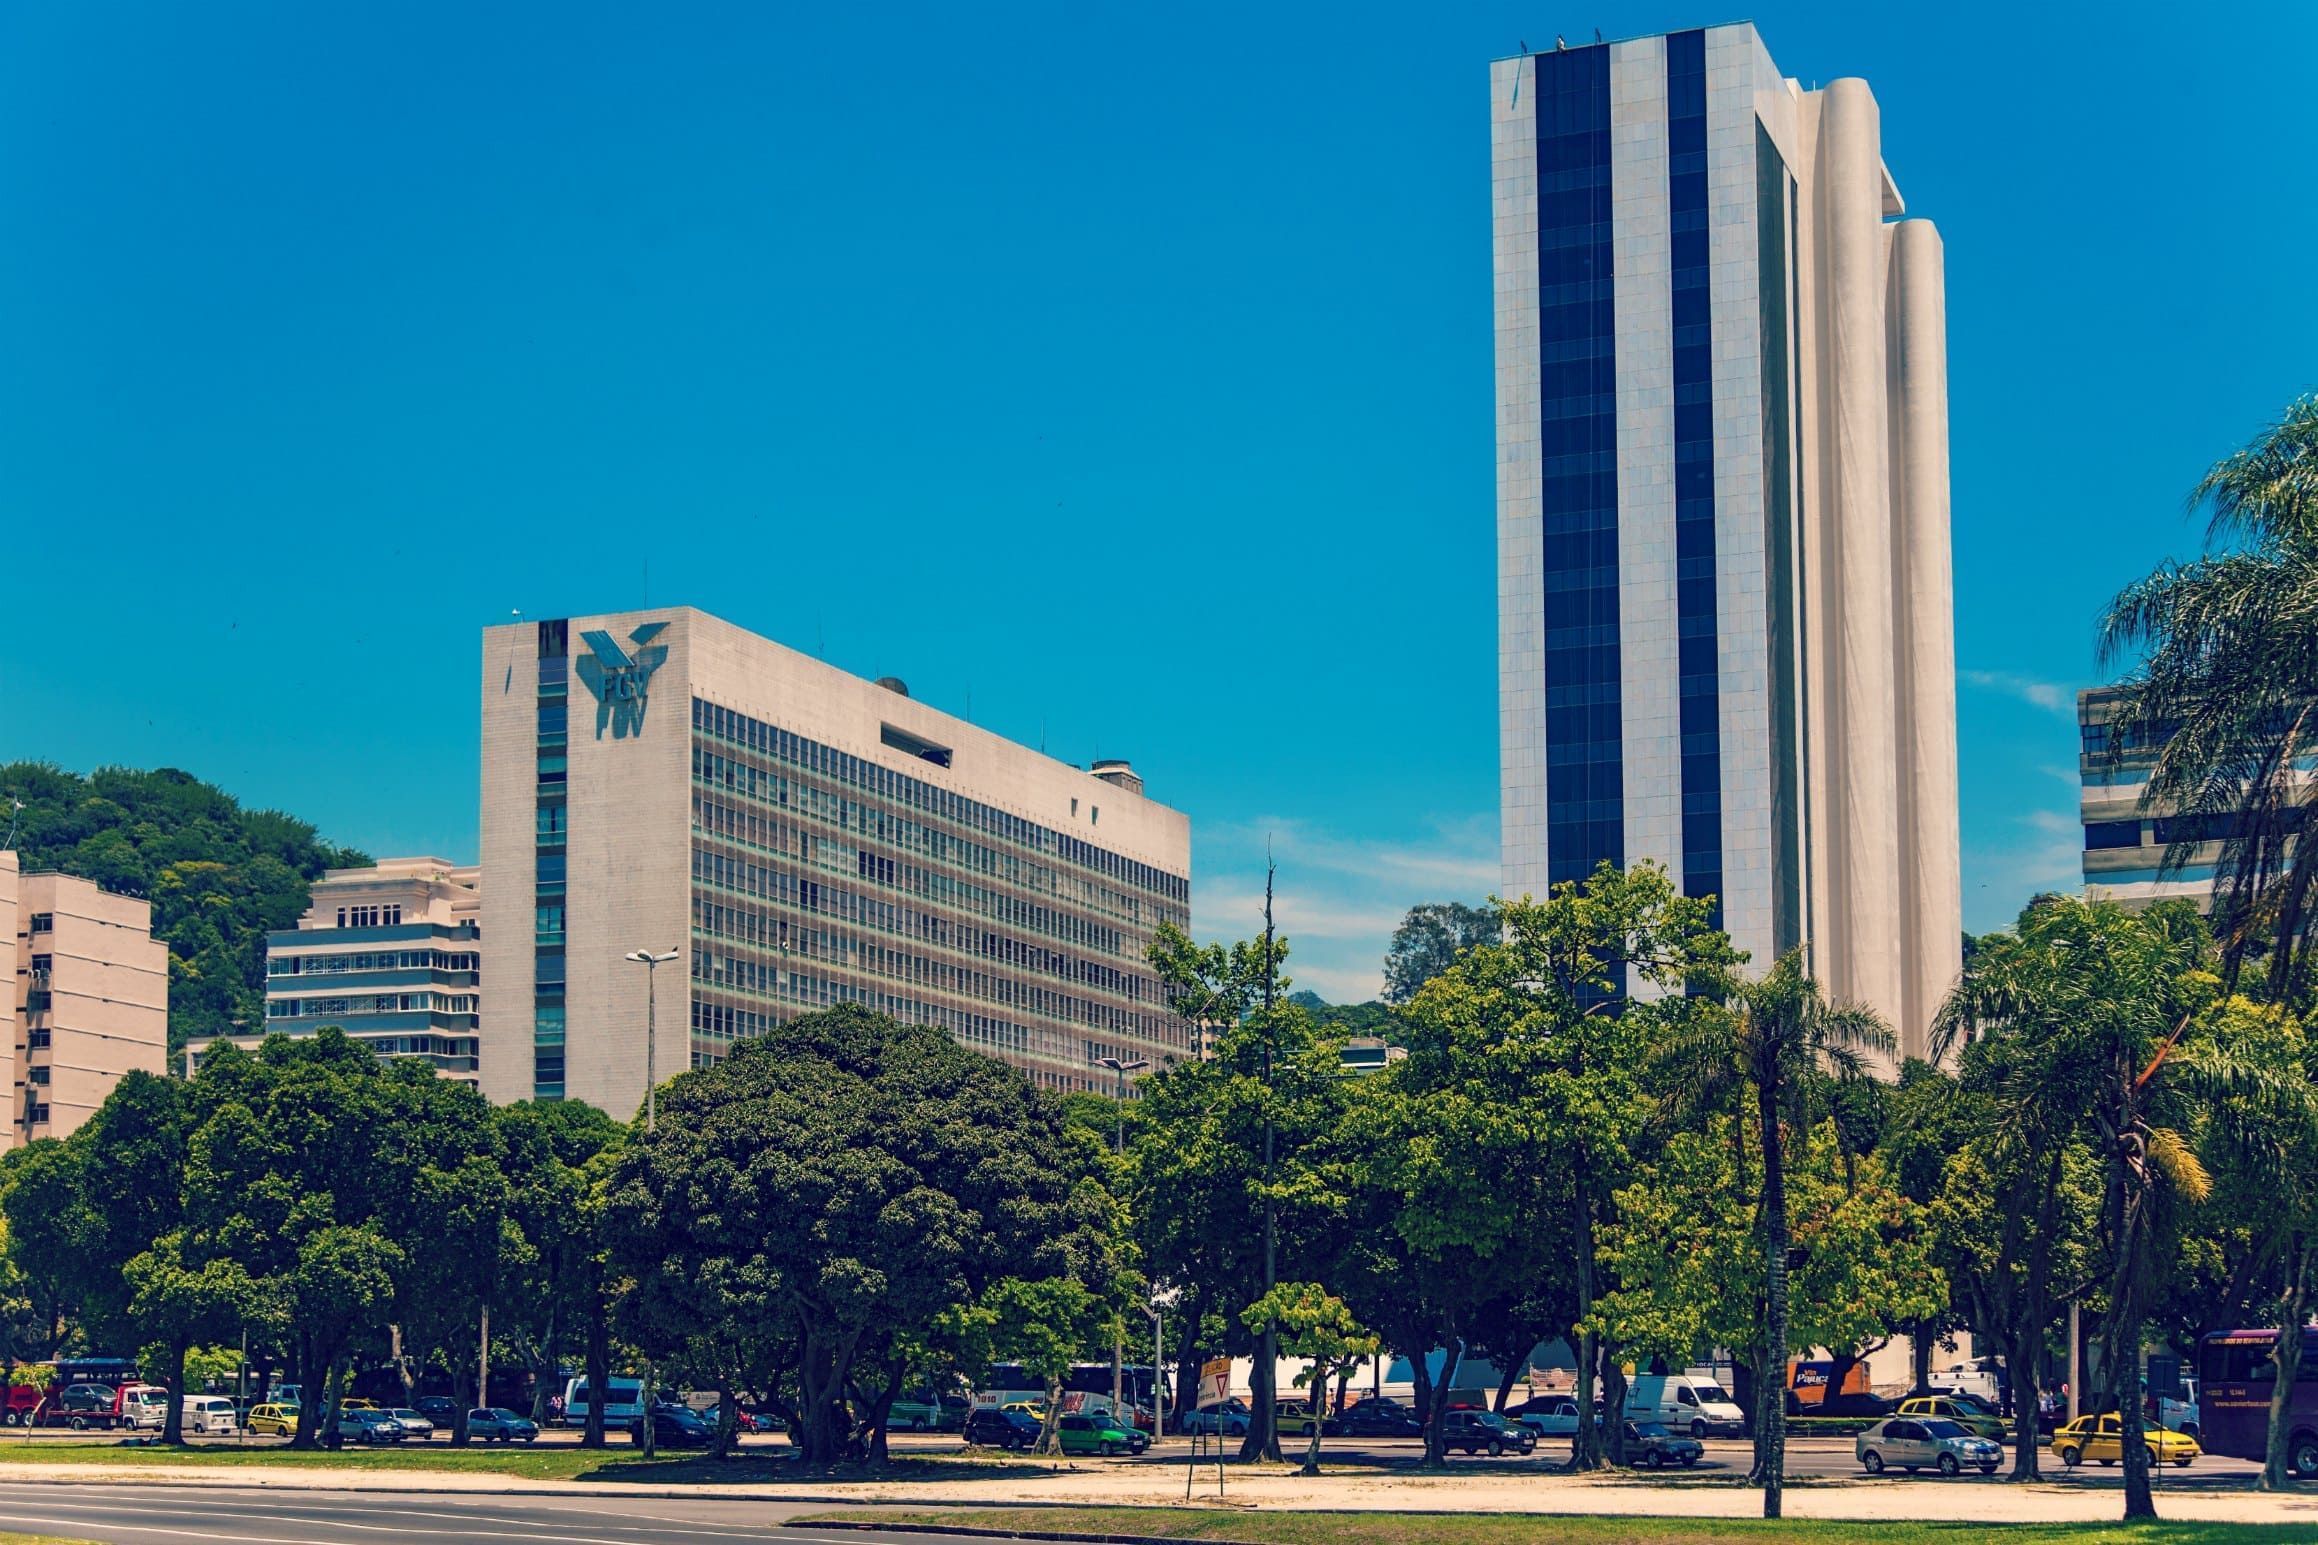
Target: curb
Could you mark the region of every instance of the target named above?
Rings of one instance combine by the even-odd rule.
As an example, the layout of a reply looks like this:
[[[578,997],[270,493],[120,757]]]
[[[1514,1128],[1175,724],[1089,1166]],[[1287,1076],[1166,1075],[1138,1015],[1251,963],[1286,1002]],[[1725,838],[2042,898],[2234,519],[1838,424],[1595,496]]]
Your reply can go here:
[[[900,1521],[876,1522],[818,1520],[805,1527],[858,1532],[895,1532],[968,1538],[1076,1542],[1082,1545],[1187,1545],[1183,1536],[1071,1533],[1047,1531],[984,1529],[960,1525],[914,1524]],[[1202,1537],[1192,1545],[1244,1545],[1237,1542],[1214,1537]]]

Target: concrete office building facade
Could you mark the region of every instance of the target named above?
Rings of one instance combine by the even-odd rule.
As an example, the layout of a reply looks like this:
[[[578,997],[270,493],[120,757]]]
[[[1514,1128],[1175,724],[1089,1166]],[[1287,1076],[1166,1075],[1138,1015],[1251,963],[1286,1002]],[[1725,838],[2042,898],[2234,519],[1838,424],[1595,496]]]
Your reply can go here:
[[[700,611],[682,607],[489,627],[482,648],[483,1090],[494,1099],[583,1098],[625,1120],[645,1094],[648,978],[656,975],[658,1077],[720,1060],[737,1042],[798,1014],[848,1001],[942,1029],[1058,1090],[1114,1087],[1098,1057],[1159,1061],[1190,1049],[1143,957],[1158,925],[1188,921],[1189,827],[1185,816],[1147,798],[1125,763],[1074,768],[911,700],[900,686],[856,678]],[[676,961],[650,970],[625,956],[673,951]]]
[[[1751,25],[1739,24],[1500,60],[1491,69],[1497,360],[1503,885],[1508,895],[1536,894],[1610,863],[1660,862],[1690,894],[1719,896],[1723,924],[1759,967],[1802,944],[1831,993],[1883,1011],[1909,1053],[1921,1053],[1932,1012],[1959,969],[1961,928],[1951,600],[1942,246],[1930,224],[1909,218],[1881,158],[1878,104],[1857,79],[1808,91],[1781,76]]]
[[[0,1123],[0,1151],[43,1137],[67,1137],[93,1115],[125,1072],[163,1073],[167,1055],[168,947],[152,937],[149,902],[107,892],[90,881],[51,872],[21,873],[17,853],[0,850],[0,939],[11,978],[0,996],[0,1085],[9,1091],[8,1119]]]
[[[220,1039],[254,1050],[266,1034],[310,1035],[327,1026],[339,1028],[380,1056],[419,1058],[443,1075],[474,1084],[479,1078],[480,871],[434,857],[389,858],[369,867],[328,871],[311,887],[309,907],[296,929],[269,932],[264,1031],[216,1039],[187,1051],[187,1076],[198,1070],[200,1056]]]

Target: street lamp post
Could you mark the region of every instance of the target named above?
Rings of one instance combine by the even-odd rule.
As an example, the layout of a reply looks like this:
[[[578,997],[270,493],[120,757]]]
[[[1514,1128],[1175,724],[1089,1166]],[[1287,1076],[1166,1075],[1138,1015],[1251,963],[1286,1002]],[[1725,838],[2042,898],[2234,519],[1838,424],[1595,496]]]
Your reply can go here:
[[[673,949],[663,953],[640,950],[630,952],[623,958],[644,965],[647,970],[647,1134],[656,1132],[656,973],[658,965],[676,960],[681,952]],[[656,1452],[656,1382],[651,1360],[647,1357],[643,1365],[642,1415],[640,1432],[644,1456],[649,1460]],[[599,1402],[608,1404],[609,1388],[593,1396]]]
[[[656,971],[658,965],[676,960],[681,953],[677,949],[657,954],[644,949],[627,953],[624,959],[646,965],[648,986],[647,1031],[647,1134],[656,1131]]]
[[[1127,1094],[1127,1077],[1129,1073],[1142,1071],[1150,1066],[1146,1059],[1122,1059],[1113,1055],[1096,1059],[1095,1065],[1113,1071],[1117,1081],[1117,1108],[1116,1151],[1124,1155],[1124,1106]],[[1124,1329],[1122,1325],[1114,1342],[1113,1415],[1117,1419],[1123,1396],[1123,1349]],[[1154,1365],[1154,1382],[1158,1376],[1158,1367]]]

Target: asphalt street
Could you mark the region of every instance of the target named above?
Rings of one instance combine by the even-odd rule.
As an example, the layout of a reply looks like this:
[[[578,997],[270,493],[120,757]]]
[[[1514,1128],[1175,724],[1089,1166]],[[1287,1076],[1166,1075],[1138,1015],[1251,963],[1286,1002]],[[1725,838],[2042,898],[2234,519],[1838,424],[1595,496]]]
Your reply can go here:
[[[531,1545],[702,1545],[752,1541],[825,1542],[829,1545],[957,1545],[954,1536],[784,1528],[779,1520],[793,1512],[828,1510],[723,1500],[501,1498],[432,1494],[297,1492],[203,1487],[0,1484],[0,1518],[10,1528],[131,1545],[229,1541],[279,1545],[400,1545],[404,1542],[523,1541]]]

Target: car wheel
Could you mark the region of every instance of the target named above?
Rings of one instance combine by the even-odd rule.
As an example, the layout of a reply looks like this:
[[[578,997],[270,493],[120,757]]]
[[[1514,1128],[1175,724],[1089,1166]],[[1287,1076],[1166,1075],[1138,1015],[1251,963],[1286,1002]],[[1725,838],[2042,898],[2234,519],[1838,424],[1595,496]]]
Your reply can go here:
[[[1655,1470],[1661,1466],[1662,1458],[1658,1451],[1653,1448],[1645,1451],[1640,1457],[1639,1463],[1642,1468]]]
[[[1861,1455],[1861,1464],[1866,1471],[1871,1474],[1881,1474],[1884,1468],[1884,1461],[1879,1452],[1871,1449]]]
[[[1501,1440],[1492,1439],[1488,1445],[1488,1452],[1493,1459],[1503,1457],[1504,1447]]]
[[[1955,1477],[1961,1469],[1956,1455],[1943,1453],[1938,1460],[1938,1467],[1941,1474],[1945,1477]]]
[[[68,1425],[72,1429],[78,1431],[86,1431],[90,1424],[84,1416],[75,1415],[69,1419]]]
[[[1702,1420],[1694,1419],[1690,1425],[1690,1434],[1696,1439],[1703,1440],[1707,1435],[1707,1424]]]
[[[2156,1468],[2161,1462],[2159,1453],[2155,1446],[2146,1444],[2144,1450],[2146,1466],[2151,1469]]]
[[[1103,1457],[1113,1457],[1116,1451],[1113,1442],[1106,1440],[1099,1444],[1099,1454]]]
[[[2064,1446],[2056,1451],[2056,1455],[2065,1467],[2072,1469],[2080,1463],[2082,1455],[2079,1448],[2072,1446]]]

